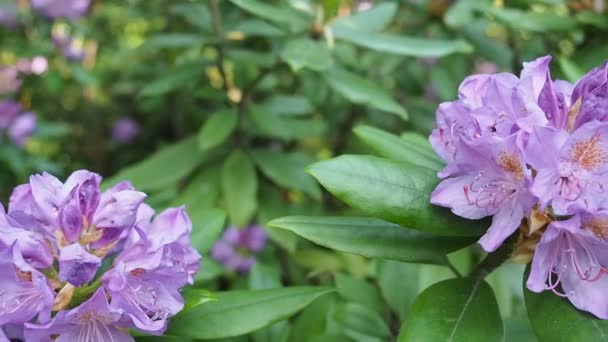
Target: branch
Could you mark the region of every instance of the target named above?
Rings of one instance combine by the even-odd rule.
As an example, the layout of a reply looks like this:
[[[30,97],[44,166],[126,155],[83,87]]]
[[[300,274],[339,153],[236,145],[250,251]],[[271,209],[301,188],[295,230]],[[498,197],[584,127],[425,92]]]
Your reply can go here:
[[[471,274],[471,278],[478,280],[482,280],[493,271],[508,260],[509,260],[512,254],[516,247],[516,242],[518,234],[514,234],[509,238],[495,251],[487,255],[485,259],[481,262]]]

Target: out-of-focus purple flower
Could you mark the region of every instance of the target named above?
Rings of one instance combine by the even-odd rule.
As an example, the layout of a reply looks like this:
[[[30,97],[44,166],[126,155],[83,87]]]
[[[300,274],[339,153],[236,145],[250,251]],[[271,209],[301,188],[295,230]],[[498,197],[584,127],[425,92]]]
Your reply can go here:
[[[18,69],[14,66],[9,66],[3,65],[5,66],[0,66],[0,95],[17,91],[20,87],[22,82],[19,73]]]
[[[139,125],[133,118],[129,117],[122,117],[115,122],[112,128],[112,133],[111,131],[112,139],[115,141],[122,144],[127,144],[132,142],[139,132]]]
[[[224,232],[220,240],[218,240],[212,248],[211,255],[215,260],[223,265],[227,268],[235,271],[247,273],[256,261],[255,254],[259,252],[264,248],[266,241],[266,233],[259,225],[250,225],[242,229],[234,227],[228,227]]]
[[[19,10],[16,1],[11,2],[10,1],[4,2],[0,5],[0,25],[4,26],[10,29],[15,28],[19,24],[18,15]]]
[[[559,130],[549,127],[536,127],[530,138],[526,153],[526,160],[537,172],[530,190],[538,198],[542,211],[550,204],[553,212],[558,215],[574,214],[580,210],[596,211],[604,201],[602,195],[605,191],[603,177],[608,168],[608,123],[593,121],[587,123],[576,130],[570,136],[565,130]]]
[[[499,70],[498,66],[494,63],[481,59],[479,59],[475,61],[475,72],[479,74],[493,74],[498,72]]]
[[[91,298],[74,309],[65,311],[61,311],[49,322],[45,324],[35,324],[27,323],[25,331],[25,340],[29,342],[44,342],[51,341],[51,335],[58,341],[79,341],[77,342],[94,341],[132,342],[135,340],[121,329],[123,326],[120,321],[122,317],[122,311],[111,307],[108,303],[105,291],[100,287]]]
[[[21,252],[16,244],[4,249],[0,253],[0,327],[10,323],[17,324],[22,324],[38,316],[41,321],[46,321],[50,318],[51,308],[54,298],[54,292],[45,276],[26,262],[21,255]]]
[[[79,243],[75,243],[61,249],[59,257],[59,266],[60,270],[59,275],[59,280],[66,281],[75,286],[80,286],[89,282],[93,279],[101,263],[101,259],[98,257],[89,253],[79,244]]]
[[[31,7],[41,15],[51,19],[60,18],[66,18],[75,19],[83,16],[88,12],[91,1],[89,0],[31,0]]]
[[[36,115],[32,112],[26,112],[28,113],[23,113],[16,118],[10,126],[8,130],[8,134],[11,139],[15,145],[20,146],[24,146],[28,140],[32,137],[36,129],[37,125],[37,120]]]
[[[43,56],[36,56],[30,59],[26,59],[26,58],[18,60],[17,65],[16,63],[17,68],[21,73],[28,74],[40,75],[47,71],[48,67],[48,60]]]
[[[21,111],[21,105],[17,102],[9,100],[5,100],[0,102],[0,131],[9,127],[9,126],[19,114]]]
[[[605,290],[608,285],[608,278],[606,274],[608,263],[608,243],[606,239],[608,235],[608,215],[583,213],[565,221],[553,221],[542,236],[540,242],[536,247],[527,286],[531,291],[538,292],[546,290],[551,290],[560,296],[567,297],[574,306],[581,310],[590,312],[602,319],[608,319],[608,301]],[[558,286],[561,286],[562,293]]]
[[[52,35],[52,39],[53,43],[58,50],[60,50],[66,59],[72,61],[81,61],[85,59],[86,55],[83,44],[82,39],[74,37],[69,35],[67,26],[61,24],[57,24],[53,26]]]

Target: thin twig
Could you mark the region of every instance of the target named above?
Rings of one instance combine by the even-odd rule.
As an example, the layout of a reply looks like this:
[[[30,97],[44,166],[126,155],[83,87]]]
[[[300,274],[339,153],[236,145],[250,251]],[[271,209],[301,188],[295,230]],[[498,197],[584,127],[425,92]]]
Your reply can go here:
[[[214,32],[218,39],[216,46],[218,52],[217,65],[220,75],[222,79],[223,87],[226,92],[229,90],[227,76],[224,66],[225,56],[225,44],[222,21],[221,14],[219,6],[219,0],[210,0],[209,3],[212,20],[213,28]]]

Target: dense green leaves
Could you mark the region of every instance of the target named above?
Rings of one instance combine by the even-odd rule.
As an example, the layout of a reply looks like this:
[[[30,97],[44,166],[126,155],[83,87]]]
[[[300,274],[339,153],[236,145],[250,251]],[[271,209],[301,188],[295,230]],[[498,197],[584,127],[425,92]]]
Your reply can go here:
[[[472,238],[455,238],[438,236],[406,228],[377,219],[371,218],[325,217],[303,217],[293,216],[276,219],[270,222],[268,226],[289,230],[302,237],[324,246],[340,251],[358,254],[369,257],[382,258],[412,262],[443,263],[445,254],[461,248],[474,242]]]
[[[207,150],[222,144],[230,135],[236,127],[238,122],[238,113],[233,109],[213,113],[203,125],[199,131],[197,140],[199,148],[202,150]]]
[[[286,288],[263,290],[222,292],[216,293],[216,301],[210,302],[185,311],[173,318],[167,334],[173,336],[181,336],[200,339],[222,338],[242,335],[264,327],[294,314],[309,304],[315,299],[333,290],[321,287],[293,287]]]
[[[428,288],[417,297],[402,327],[398,342],[437,342],[441,341],[450,342],[475,342],[502,341],[504,337],[504,330],[497,303],[492,290],[488,284],[481,280],[473,280],[466,278],[442,281]]]
[[[314,164],[309,168],[309,172],[330,192],[354,208],[364,213],[411,228],[422,230],[442,235],[476,236],[486,229],[488,225],[483,221],[475,221],[462,219],[450,214],[449,210],[430,204],[430,194],[438,183],[435,171],[406,163],[401,163],[375,157],[367,156],[347,155]]]
[[[255,212],[257,205],[257,199],[258,181],[253,164],[247,155],[240,150],[236,150],[228,157],[223,166],[222,173],[222,188],[231,223],[241,227],[247,224]]]
[[[166,186],[171,185],[190,173],[195,167],[203,161],[205,156],[198,151],[194,137],[190,137],[170,146],[165,147],[143,160],[124,169],[106,182],[106,186],[115,184],[123,180],[130,180],[138,190],[146,191],[151,190],[157,190]],[[184,156],[190,156],[185,159]]]
[[[196,81],[200,78],[200,74],[203,69],[203,63],[197,63],[195,64],[189,64],[181,66],[173,70],[167,72],[164,76],[145,85],[139,93],[139,96],[146,97],[162,95],[172,91]]]
[[[313,159],[302,152],[284,153],[262,150],[254,150],[251,154],[254,160],[263,173],[277,184],[289,189],[299,190],[320,201],[321,195],[319,187],[312,177],[305,172],[305,168],[312,163]]]
[[[324,121],[315,119],[307,119],[276,115],[266,110],[261,106],[256,108],[252,108],[251,114],[251,118],[258,130],[260,135],[278,138],[286,141],[321,135],[326,131],[326,124]]]
[[[524,295],[529,318],[536,336],[539,342],[547,342],[560,341],[567,342],[590,341],[608,341],[608,321],[599,319],[588,313],[580,311],[575,307],[565,298],[560,297],[548,290],[541,293],[535,293],[528,290],[525,284],[528,275],[527,271],[524,277]]]
[[[247,11],[255,15],[268,20],[288,27],[293,31],[299,31],[304,29],[309,22],[309,19],[304,15],[290,8],[275,5],[256,0],[229,0],[234,4]]]
[[[436,155],[433,151],[423,146],[417,141],[415,137],[409,136],[404,139],[381,130],[370,126],[359,126],[354,129],[354,133],[367,145],[381,156],[394,160],[407,162],[434,170],[440,170],[445,165]],[[420,136],[419,138],[424,139]]]
[[[356,74],[340,69],[335,68],[323,74],[327,82],[336,92],[341,94],[349,100],[355,103],[368,105],[373,108],[397,114],[404,119],[407,119],[407,111],[380,87],[368,80]]]
[[[305,68],[317,71],[324,71],[331,67],[332,63],[332,57],[326,43],[314,41],[310,39],[298,39],[289,41],[281,54],[282,59],[289,64],[293,71],[297,72]]]
[[[332,22],[331,27],[334,35],[340,35],[343,30],[354,30],[360,32],[377,32],[383,30],[393,19],[397,11],[398,5],[395,3],[380,3],[368,10],[367,11],[359,12],[349,16],[340,17]]]

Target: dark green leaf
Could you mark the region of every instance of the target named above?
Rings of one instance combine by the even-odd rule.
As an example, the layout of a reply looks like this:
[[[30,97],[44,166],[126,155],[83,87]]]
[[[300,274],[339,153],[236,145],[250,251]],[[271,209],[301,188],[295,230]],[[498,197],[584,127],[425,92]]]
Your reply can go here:
[[[274,95],[263,103],[262,104],[263,110],[268,113],[279,116],[279,115],[290,116],[298,116],[311,114],[314,109],[313,108],[310,102],[306,97],[287,95]]]
[[[386,341],[389,339],[390,331],[383,318],[376,312],[369,308],[357,303],[351,302],[341,303],[335,306],[334,318],[338,324],[344,328],[344,333],[353,339],[359,341]]]
[[[332,58],[326,43],[322,42],[314,41],[310,39],[298,39],[288,41],[288,42],[281,54],[281,58],[291,67],[294,72],[298,72],[302,69],[306,68],[317,71],[323,71],[329,69],[333,63]]]
[[[330,160],[316,163],[309,168],[309,172],[330,192],[354,208],[368,215],[373,216],[411,228],[431,232],[441,235],[464,236],[478,236],[489,226],[485,220],[466,220],[451,214],[449,210],[430,204],[430,195],[439,181],[434,171],[407,163],[400,163],[381,158],[367,156],[345,155]]]
[[[412,306],[407,318],[402,327],[398,342],[415,342],[428,341],[473,342],[504,341],[504,330],[497,303],[491,288],[488,284],[480,280],[476,282],[466,278],[464,279],[453,279],[440,282],[428,288],[419,295]]]
[[[577,25],[576,19],[566,16],[560,15],[552,11],[536,12],[532,11],[528,12],[520,10],[514,9],[493,7],[489,7],[489,12],[497,18],[500,21],[516,29],[542,33],[547,32],[567,32],[573,30]]]
[[[299,119],[288,117],[281,117],[265,111],[263,107],[254,107],[250,113],[252,121],[259,130],[259,134],[277,138],[288,141],[290,140],[299,139],[322,135],[326,130],[326,125],[324,121],[316,119]]]
[[[256,0],[230,0],[233,4],[254,15],[288,27],[293,31],[300,31],[306,28],[310,21],[304,14],[287,7],[278,6],[274,4],[270,4]]]
[[[238,122],[238,115],[236,110],[225,110],[223,111],[217,112],[211,115],[208,120],[204,123],[199,131],[198,138],[198,145],[201,150],[207,150],[215,147],[221,144],[229,137],[236,127]]]
[[[334,68],[324,74],[325,79],[332,89],[341,94],[349,100],[355,103],[369,105],[370,107],[396,114],[407,121],[407,111],[398,103],[382,88],[370,81],[356,74],[338,68]]]
[[[241,150],[236,150],[228,157],[223,166],[222,173],[222,188],[226,205],[232,224],[241,227],[249,223],[257,207],[257,194],[258,184],[254,166],[249,158]]]
[[[226,213],[220,209],[212,208],[212,209],[189,211],[193,222],[193,227],[191,235],[191,240],[192,246],[198,250],[202,254],[208,253],[215,242],[219,237],[223,229],[226,218]]]
[[[408,311],[415,298],[418,291],[418,265],[390,260],[378,260],[376,264],[376,276],[382,295],[386,302],[402,321],[405,318]]]
[[[358,303],[375,311],[381,314],[384,312],[384,304],[377,288],[363,279],[357,278],[353,276],[342,273],[337,273],[335,276],[335,286],[338,292],[338,294],[346,300]]]
[[[301,310],[317,298],[332,291],[331,289],[320,287],[291,287],[265,290],[220,292],[216,293],[217,301],[210,302],[179,314],[172,319],[166,335],[205,339],[222,338],[243,335],[259,329],[286,318]]]
[[[256,164],[265,175],[277,184],[286,188],[302,191],[318,201],[321,197],[321,192],[318,185],[311,176],[305,172],[305,168],[314,161],[311,157],[301,152],[283,153],[259,149],[252,151],[251,155]]]
[[[443,237],[409,229],[374,218],[322,217],[304,217],[292,216],[273,220],[269,223],[270,227],[289,230],[320,245],[340,251],[352,253],[370,257],[391,259],[410,262],[443,263],[445,254],[473,243],[475,239],[469,238],[461,238]]]

